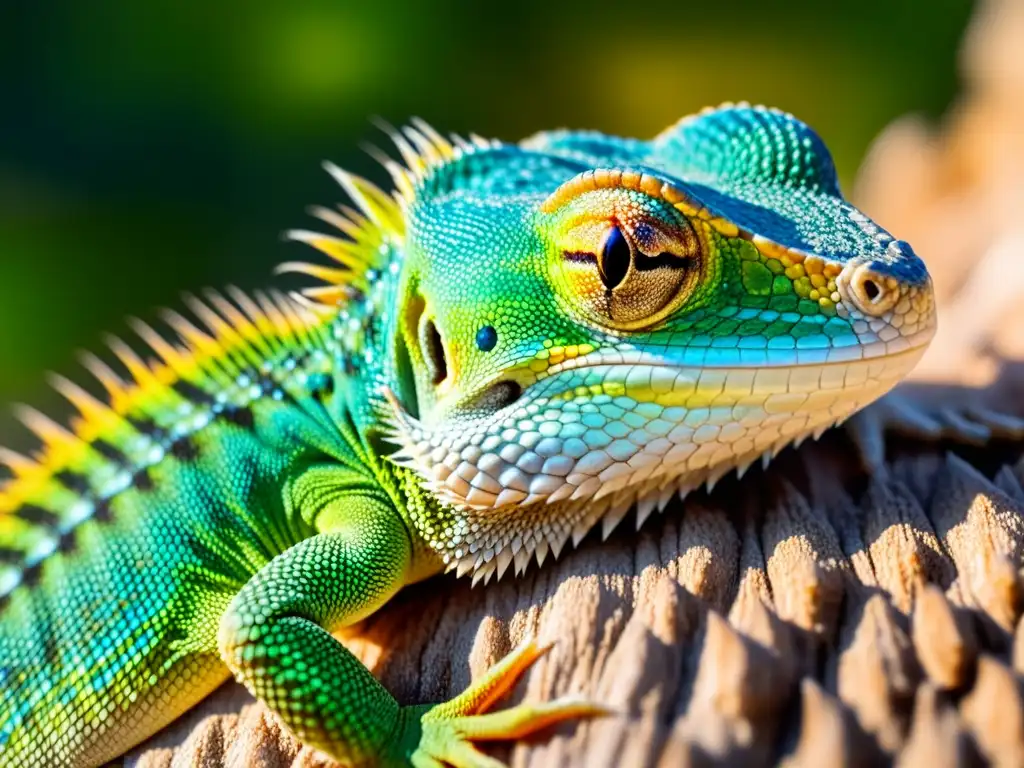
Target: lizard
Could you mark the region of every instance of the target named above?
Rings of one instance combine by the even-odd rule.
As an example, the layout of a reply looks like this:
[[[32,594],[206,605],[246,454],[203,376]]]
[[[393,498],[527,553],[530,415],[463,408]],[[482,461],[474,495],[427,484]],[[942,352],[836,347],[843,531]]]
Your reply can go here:
[[[95,766],[117,757],[176,718],[233,675],[298,737],[344,765],[498,767],[481,745],[493,739],[517,739],[556,722],[606,714],[606,707],[578,697],[492,709],[545,648],[529,639],[453,700],[403,707],[330,632],[372,614],[404,586],[448,570],[483,582],[545,562],[598,525],[605,536],[634,508],[638,525],[672,499],[826,430],[883,396],[913,368],[934,334],[936,313],[928,270],[909,244],[892,236],[842,197],[830,152],[812,128],[778,109],[729,104],[686,117],[649,141],[567,129],[540,133],[517,143],[442,135],[420,119],[390,134],[401,160],[379,157],[394,183],[391,192],[327,163],[352,205],[311,209],[328,231],[290,231],[328,260],[282,263],[279,272],[311,276],[316,283],[291,293],[226,291],[185,297],[193,317],[167,312],[168,333],[134,321],[147,355],[115,337],[108,340],[116,363],[87,353],[82,360],[108,394],[99,397],[64,377],[53,382],[79,412],[68,428],[25,406],[20,417],[42,442],[35,456],[0,452],[10,476],[0,492],[0,764],[7,766]]]

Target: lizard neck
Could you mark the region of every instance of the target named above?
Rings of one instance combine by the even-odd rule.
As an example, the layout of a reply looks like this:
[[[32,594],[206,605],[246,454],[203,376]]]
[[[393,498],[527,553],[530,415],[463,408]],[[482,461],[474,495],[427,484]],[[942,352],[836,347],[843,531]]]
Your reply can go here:
[[[393,392],[406,403],[416,403],[416,393],[401,327],[405,297],[402,292],[400,249],[390,246],[381,266],[368,271],[366,277],[367,290],[355,293],[339,310],[331,325],[330,351],[333,361],[335,392],[329,407],[332,418],[343,433],[351,425],[350,439],[355,439],[364,469],[370,471],[379,485],[393,500],[409,531],[414,551],[408,579],[415,581],[431,576],[443,568],[442,556],[432,544],[433,521],[446,518],[451,512],[425,487],[416,472],[392,463],[388,457],[396,448],[386,439],[392,430],[386,419],[391,410],[384,393]]]
[[[383,264],[366,272],[366,291],[353,291],[351,297],[339,308],[331,326],[331,350],[337,395],[334,401],[334,416],[339,422],[350,420],[362,439],[376,448],[379,455],[390,451],[380,446],[377,439],[383,424],[382,416],[388,411],[384,393],[390,391],[405,397],[409,396],[408,373],[402,364],[407,357],[403,352],[398,319],[401,313],[400,276],[401,257],[398,248],[388,246]]]

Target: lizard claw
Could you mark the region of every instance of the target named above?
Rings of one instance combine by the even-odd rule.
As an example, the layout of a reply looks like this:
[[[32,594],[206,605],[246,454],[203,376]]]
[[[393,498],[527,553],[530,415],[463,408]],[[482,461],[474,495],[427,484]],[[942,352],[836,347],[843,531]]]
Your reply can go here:
[[[519,739],[563,721],[612,715],[616,712],[607,706],[576,697],[566,697],[543,703],[524,703],[496,712],[487,711],[514,686],[523,673],[552,647],[529,639],[491,668],[485,676],[453,699],[435,706],[406,709],[407,737],[417,738],[415,747],[408,756],[415,768],[436,768],[447,765],[457,768],[504,768],[502,762],[481,752],[473,742]]]

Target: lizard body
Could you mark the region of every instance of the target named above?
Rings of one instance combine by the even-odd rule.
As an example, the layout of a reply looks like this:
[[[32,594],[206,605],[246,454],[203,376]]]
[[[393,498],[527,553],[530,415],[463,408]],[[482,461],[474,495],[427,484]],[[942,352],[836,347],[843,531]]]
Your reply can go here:
[[[141,323],[137,330],[160,359],[144,362],[125,343],[112,342],[122,373],[91,357],[86,361],[110,394],[104,403],[62,378],[56,383],[82,414],[70,431],[29,410],[24,420],[44,441],[38,457],[0,454],[14,475],[0,493],[0,764],[23,766],[102,764],[154,733],[234,674],[299,736],[345,764],[494,766],[471,742],[524,735],[553,721],[601,713],[599,706],[569,699],[484,714],[541,651],[527,643],[459,698],[433,707],[401,707],[328,631],[374,612],[404,585],[448,569],[485,581],[558,552],[600,522],[606,535],[633,505],[641,520],[669,499],[835,424],[885,393],[914,366],[934,332],[934,309],[927,269],[913,252],[842,199],[829,154],[812,130],[780,111],[729,105],[684,119],[649,142],[565,130],[539,134],[517,145],[443,138],[421,122],[392,135],[405,165],[388,160],[394,195],[330,166],[358,209],[314,210],[337,234],[290,233],[331,257],[333,265],[282,264],[323,281],[302,296],[217,294],[188,302],[205,330],[172,313],[173,344]]]

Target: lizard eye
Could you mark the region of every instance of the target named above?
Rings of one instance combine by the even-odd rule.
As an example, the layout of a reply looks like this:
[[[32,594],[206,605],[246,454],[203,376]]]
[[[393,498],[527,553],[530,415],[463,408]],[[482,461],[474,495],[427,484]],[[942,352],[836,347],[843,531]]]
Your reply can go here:
[[[690,225],[667,227],[664,222],[604,220],[591,219],[580,223],[567,233],[564,241],[575,247],[562,249],[557,270],[572,301],[595,323],[618,330],[636,330],[655,324],[681,305],[691,293],[699,278],[701,260],[699,243]]]

